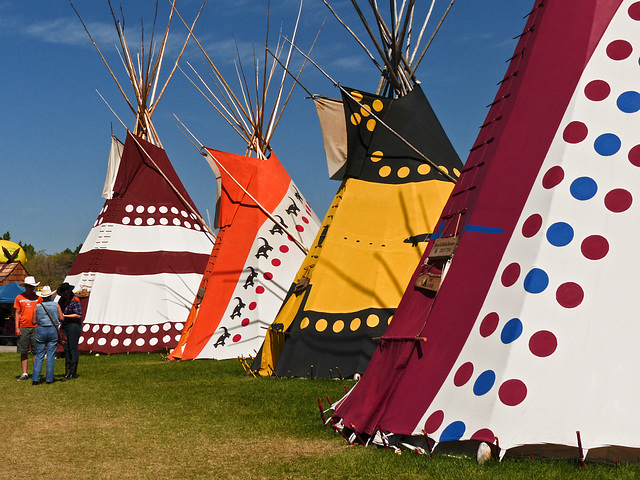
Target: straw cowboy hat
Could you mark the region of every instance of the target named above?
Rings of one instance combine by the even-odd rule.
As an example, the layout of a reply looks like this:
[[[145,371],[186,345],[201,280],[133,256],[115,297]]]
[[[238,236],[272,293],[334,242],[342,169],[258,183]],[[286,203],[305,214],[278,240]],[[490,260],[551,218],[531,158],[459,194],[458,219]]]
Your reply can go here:
[[[44,298],[50,297],[56,293],[55,289],[53,292],[50,287],[51,286],[45,285],[41,290],[36,292],[36,296],[37,295]]]
[[[29,285],[35,287],[39,285],[40,283],[41,282],[36,282],[35,278],[32,276],[27,276],[21,284],[22,286]]]

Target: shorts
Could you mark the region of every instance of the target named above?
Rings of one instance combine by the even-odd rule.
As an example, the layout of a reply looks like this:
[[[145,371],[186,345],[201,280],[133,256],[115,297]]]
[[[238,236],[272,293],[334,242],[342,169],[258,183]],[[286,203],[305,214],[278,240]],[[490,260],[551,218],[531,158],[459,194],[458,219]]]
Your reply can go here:
[[[36,327],[20,327],[21,334],[17,340],[17,353],[22,354],[29,354],[29,345],[31,345],[34,352],[35,352],[36,338]]]

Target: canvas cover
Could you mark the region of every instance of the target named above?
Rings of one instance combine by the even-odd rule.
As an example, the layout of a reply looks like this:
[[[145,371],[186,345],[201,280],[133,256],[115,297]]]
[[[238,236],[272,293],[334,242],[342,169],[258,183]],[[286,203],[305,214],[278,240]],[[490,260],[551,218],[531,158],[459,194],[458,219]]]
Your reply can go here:
[[[196,217],[185,205],[182,199],[195,208],[164,151],[140,138],[128,133],[113,188],[113,195],[104,204],[65,281],[75,286],[75,292],[82,297],[84,308],[83,328],[79,346],[80,350],[113,353],[140,351],[146,352],[172,348],[177,344],[193,297],[201,280],[213,242]],[[158,167],[179,192],[179,197],[158,171]]]
[[[273,152],[267,160],[207,149],[209,162],[219,181],[217,215],[218,236],[199,289],[188,316],[180,342],[172,354],[173,359],[213,358],[220,359],[253,356],[262,343],[267,328],[275,317],[302,261],[306,255],[285,231],[290,233],[303,245],[311,244],[318,230],[319,220]]]
[[[344,112],[344,106],[341,100],[318,96],[314,96],[313,98],[321,127],[329,177],[336,180],[343,180],[345,171],[347,159],[347,146],[346,123]]]
[[[113,190],[119,168],[124,146],[113,134],[111,137],[111,145],[106,176],[102,196],[106,199],[111,199],[113,196]]]
[[[635,339],[638,302],[634,287],[640,256],[634,242],[633,227],[640,182],[640,106],[638,53],[640,49],[640,2],[629,0],[537,0],[476,142],[437,228],[441,236],[457,236],[461,240],[439,291],[430,295],[412,286],[421,269],[417,269],[394,317],[363,378],[338,405],[334,416],[366,435],[381,429],[400,435],[429,436],[437,442],[465,440],[499,441],[500,448],[526,453],[550,447],[569,447],[576,456],[578,430],[585,451],[617,447],[612,454],[638,460],[640,443],[635,367],[640,361]],[[433,247],[431,242],[422,261],[427,261]],[[447,221],[456,214],[460,222]]]
[[[9,304],[13,305],[16,297],[20,294],[25,292],[25,288],[21,286],[19,282],[13,282],[8,284],[0,286],[0,303],[5,304]]]
[[[377,344],[375,338],[382,335],[390,322],[411,274],[424,250],[424,240],[430,234],[454,185],[379,122],[385,123],[450,175],[456,178],[462,165],[421,89],[417,87],[403,98],[391,99],[349,89],[349,95],[343,95],[344,115],[346,120],[348,157],[345,178],[321,226],[320,231],[295,280],[301,288],[290,290],[288,298],[270,329],[260,356],[253,366],[263,375],[294,376],[340,377],[363,373]]]

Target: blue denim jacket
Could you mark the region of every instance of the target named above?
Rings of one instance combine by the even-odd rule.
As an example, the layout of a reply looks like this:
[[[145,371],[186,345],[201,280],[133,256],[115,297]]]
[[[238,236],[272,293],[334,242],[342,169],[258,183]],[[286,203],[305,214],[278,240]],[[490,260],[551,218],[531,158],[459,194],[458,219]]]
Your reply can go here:
[[[38,326],[51,326],[58,325],[59,323],[58,304],[52,301],[46,301],[37,305],[36,310],[36,320]],[[53,325],[49,316],[56,322]],[[45,308],[49,314],[48,316],[44,310]]]

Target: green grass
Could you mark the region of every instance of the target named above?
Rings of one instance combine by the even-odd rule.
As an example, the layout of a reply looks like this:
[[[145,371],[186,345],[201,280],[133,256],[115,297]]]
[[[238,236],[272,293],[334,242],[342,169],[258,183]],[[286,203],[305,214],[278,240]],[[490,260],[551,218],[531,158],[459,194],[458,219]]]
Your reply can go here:
[[[80,379],[37,386],[15,380],[19,372],[19,359],[17,354],[0,353],[0,398],[2,402],[0,464],[0,479],[35,478],[60,479],[309,479],[419,479],[429,478],[440,479],[627,479],[640,478],[640,467],[636,465],[611,465],[588,463],[586,472],[579,469],[575,461],[554,461],[508,460],[480,465],[470,458],[416,456],[407,450],[399,455],[374,447],[349,446],[342,438],[323,426],[318,414],[317,397],[338,399],[344,391],[344,382],[317,380],[254,379],[246,376],[237,361],[203,361],[169,362],[156,355],[82,356],[78,371]],[[63,361],[57,360],[56,378],[62,377]]]

